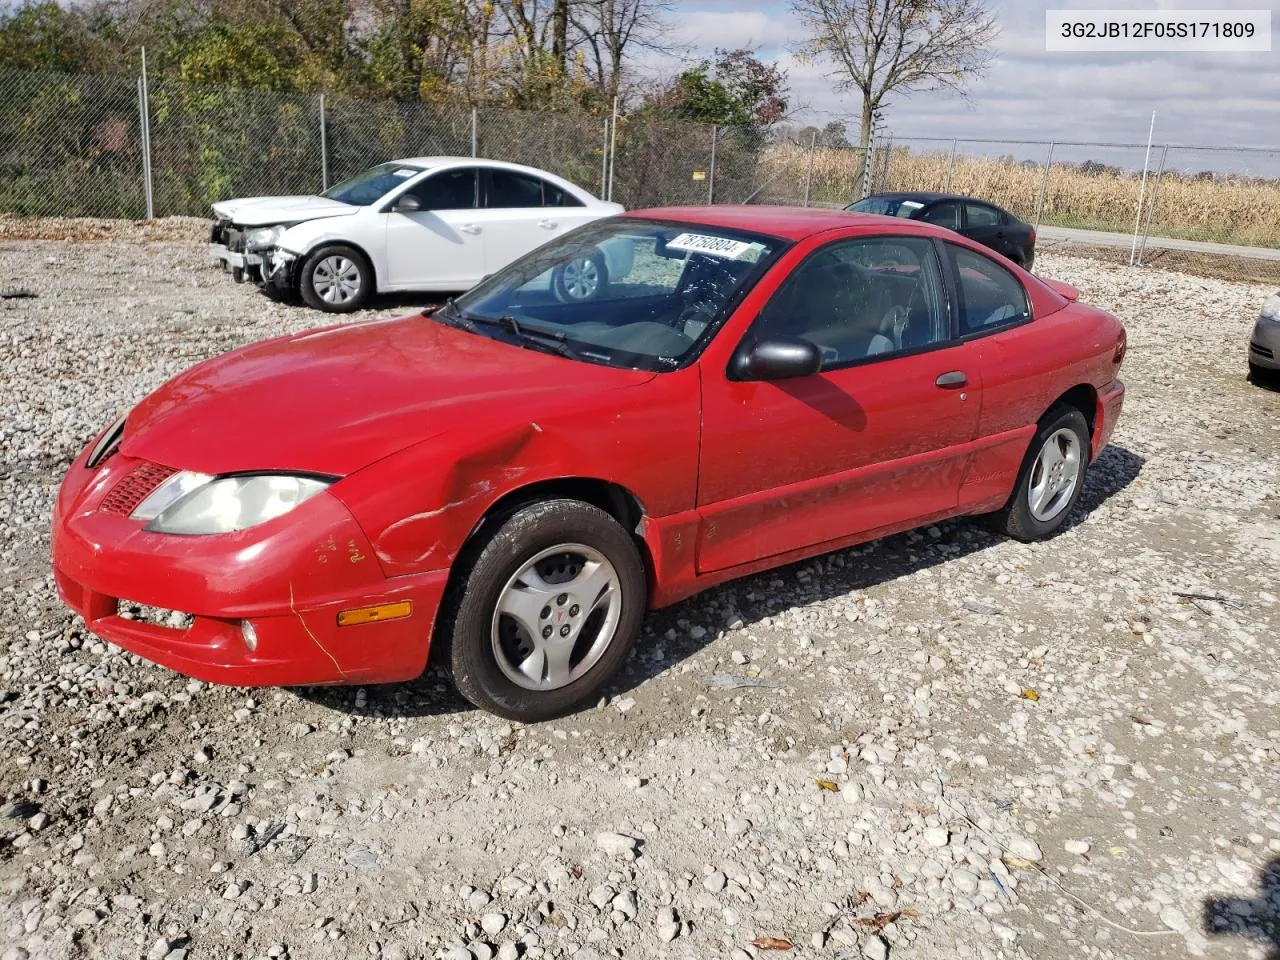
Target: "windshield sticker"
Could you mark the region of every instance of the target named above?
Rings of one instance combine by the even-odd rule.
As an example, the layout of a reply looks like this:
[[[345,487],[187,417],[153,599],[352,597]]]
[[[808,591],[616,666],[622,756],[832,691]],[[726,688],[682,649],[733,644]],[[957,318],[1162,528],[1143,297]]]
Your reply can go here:
[[[681,250],[729,259],[750,259],[749,252],[755,251],[758,258],[760,245],[755,243],[740,241],[717,236],[683,233],[671,240],[666,245],[668,249]]]
[[[413,168],[399,168],[391,172],[391,175],[397,178],[406,178],[411,177],[420,171]]]
[[[898,217],[908,216],[915,211],[922,208],[924,204],[920,202],[908,200],[901,201]]]

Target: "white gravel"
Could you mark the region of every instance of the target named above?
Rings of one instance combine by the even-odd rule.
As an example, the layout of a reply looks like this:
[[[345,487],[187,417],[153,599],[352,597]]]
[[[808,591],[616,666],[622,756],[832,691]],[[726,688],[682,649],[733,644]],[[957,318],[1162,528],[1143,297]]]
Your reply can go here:
[[[195,229],[176,240],[120,228],[93,242],[0,239],[0,287],[28,287],[38,298],[0,300],[0,565],[0,960],[88,957],[209,958],[709,958],[1055,958],[1260,957],[1280,936],[1280,851],[1280,663],[1280,395],[1245,383],[1245,337],[1267,289],[1044,255],[1038,265],[1120,315],[1130,329],[1129,402],[1112,447],[1091,471],[1082,512],[1052,543],[1028,546],[996,539],[974,522],[954,522],[746,579],[650,616],[636,659],[599,710],[525,729],[466,708],[436,675],[402,687],[306,692],[212,688],[158,669],[93,639],[56,601],[47,564],[49,507],[63,469],[89,435],[160,382],[198,359],[256,339],[325,322],[318,314],[273,303],[206,266]]]

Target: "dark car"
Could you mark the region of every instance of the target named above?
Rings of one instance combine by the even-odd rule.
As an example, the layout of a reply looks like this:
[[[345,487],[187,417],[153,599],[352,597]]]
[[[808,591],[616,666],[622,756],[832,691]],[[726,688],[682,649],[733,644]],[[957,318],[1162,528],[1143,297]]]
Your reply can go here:
[[[1028,271],[1033,267],[1036,233],[1033,227],[994,204],[964,196],[926,192],[875,193],[845,208],[853,212],[877,214],[924,221],[954,230],[998,252]]]

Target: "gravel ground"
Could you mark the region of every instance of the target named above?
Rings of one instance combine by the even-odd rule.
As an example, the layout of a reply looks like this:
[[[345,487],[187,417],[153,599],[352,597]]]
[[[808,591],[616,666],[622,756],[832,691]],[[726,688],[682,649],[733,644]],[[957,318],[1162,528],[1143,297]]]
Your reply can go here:
[[[27,288],[36,298],[1,300],[0,597],[0,958],[555,958],[1053,958],[1260,957],[1280,943],[1280,667],[1269,645],[1280,629],[1280,395],[1244,382],[1245,338],[1267,289],[1046,254],[1038,265],[1122,317],[1130,332],[1128,408],[1069,529],[1048,545],[999,541],[973,522],[948,523],[740,581],[651,616],[636,658],[601,707],[545,726],[518,728],[466,707],[434,674],[400,687],[312,691],[214,689],[156,668],[93,639],[56,601],[47,562],[49,509],[63,469],[88,436],[151,388],[202,357],[325,319],[237,286],[204,262],[196,225],[6,230],[0,223],[0,289]],[[374,312],[405,313],[407,300]]]

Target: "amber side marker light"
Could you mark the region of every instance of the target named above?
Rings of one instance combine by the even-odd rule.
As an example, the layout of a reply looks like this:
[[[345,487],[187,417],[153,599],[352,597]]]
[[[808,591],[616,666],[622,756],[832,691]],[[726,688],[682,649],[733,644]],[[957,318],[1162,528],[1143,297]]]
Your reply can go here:
[[[412,614],[412,601],[401,601],[393,603],[352,609],[339,612],[337,616],[337,626],[349,626],[407,618]]]

